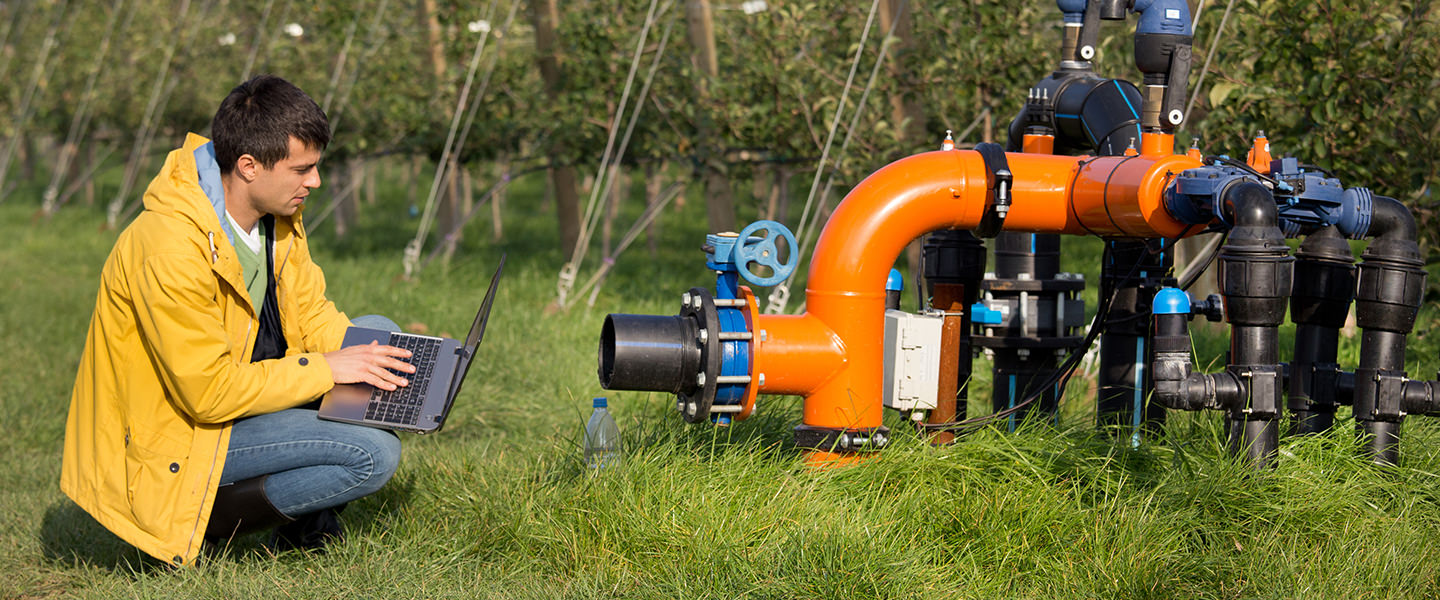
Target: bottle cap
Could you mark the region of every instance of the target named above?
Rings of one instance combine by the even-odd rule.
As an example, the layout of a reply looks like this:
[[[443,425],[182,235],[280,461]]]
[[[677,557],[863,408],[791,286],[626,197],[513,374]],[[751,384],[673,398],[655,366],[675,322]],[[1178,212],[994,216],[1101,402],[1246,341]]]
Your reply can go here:
[[[595,397],[593,400],[593,408],[607,408],[607,399],[604,397]]]

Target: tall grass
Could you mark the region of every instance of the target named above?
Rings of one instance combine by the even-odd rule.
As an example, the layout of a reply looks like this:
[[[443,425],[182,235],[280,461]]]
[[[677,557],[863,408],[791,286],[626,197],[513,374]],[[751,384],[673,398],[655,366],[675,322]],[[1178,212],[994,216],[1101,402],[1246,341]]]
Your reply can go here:
[[[443,433],[406,437],[402,467],[390,486],[345,510],[349,539],[324,554],[268,555],[257,534],[207,552],[198,566],[176,571],[148,559],[108,533],[61,495],[57,483],[67,399],[103,260],[116,234],[99,230],[103,216],[75,207],[51,223],[31,225],[30,206],[18,198],[0,207],[0,360],[12,375],[1,391],[0,470],[0,597],[171,598],[613,598],[910,598],[1434,597],[1440,566],[1440,425],[1420,417],[1406,421],[1401,467],[1375,468],[1361,459],[1347,413],[1329,435],[1284,439],[1275,469],[1256,473],[1227,458],[1218,414],[1173,414],[1162,433],[1133,448],[1093,428],[1093,384],[1078,376],[1056,426],[1028,422],[1015,435],[987,429],[941,449],[905,433],[878,458],[845,469],[809,469],[789,441],[801,407],[796,398],[763,398],[759,415],[727,429],[685,425],[664,394],[610,393],[628,447],[623,463],[597,472],[584,468],[578,442],[591,395],[601,394],[594,375],[596,335],[606,312],[674,314],[683,288],[714,285],[697,251],[705,222],[699,199],[662,217],[660,254],[649,257],[641,244],[622,260],[593,308],[552,309],[559,255],[539,179],[526,179],[511,194],[504,241],[491,242],[486,226],[473,227],[451,263],[431,265],[415,284],[401,281],[400,250],[416,226],[394,202],[367,207],[359,230],[339,241],[322,227],[312,241],[336,302],[350,314],[385,313],[406,327],[453,335],[466,329],[500,251],[511,261],[478,363]],[[1435,307],[1427,307],[1412,343],[1411,376],[1429,378],[1436,368]],[[1095,240],[1067,240],[1066,267],[1098,282]],[[1202,365],[1214,358],[1225,339],[1196,335]],[[987,405],[977,388],[972,412]],[[1343,342],[1353,354],[1359,338]]]

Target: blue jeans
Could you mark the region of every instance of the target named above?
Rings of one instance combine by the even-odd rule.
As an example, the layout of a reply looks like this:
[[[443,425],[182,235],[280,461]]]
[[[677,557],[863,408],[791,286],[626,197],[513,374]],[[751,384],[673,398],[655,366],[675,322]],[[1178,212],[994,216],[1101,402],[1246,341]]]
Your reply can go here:
[[[388,482],[399,466],[400,441],[391,431],[317,419],[317,411],[297,408],[237,420],[232,427],[221,485],[269,474],[263,490],[274,509],[292,518],[345,503],[375,493]],[[400,328],[385,317],[369,315],[352,320],[357,326],[394,331]]]

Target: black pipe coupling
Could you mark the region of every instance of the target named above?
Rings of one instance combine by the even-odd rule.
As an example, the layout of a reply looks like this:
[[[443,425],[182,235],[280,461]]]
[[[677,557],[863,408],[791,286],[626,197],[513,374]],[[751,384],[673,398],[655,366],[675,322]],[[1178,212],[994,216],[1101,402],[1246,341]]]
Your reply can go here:
[[[1349,243],[1332,225],[1308,235],[1296,252],[1295,275],[1291,297],[1291,320],[1297,324],[1312,324],[1329,328],[1343,327],[1348,315],[1349,308],[1355,294],[1356,269]]]
[[[1427,276],[1417,245],[1413,240],[1376,239],[1362,254],[1362,262],[1359,267],[1359,283],[1355,297],[1357,324],[1363,329],[1371,329],[1408,334],[1413,329],[1418,310],[1423,301]]]
[[[1235,399],[1244,401],[1230,403],[1229,409],[1233,420],[1274,420],[1280,416],[1283,396],[1283,371],[1277,366],[1246,365],[1248,366],[1230,366],[1227,370],[1239,385],[1239,389],[1244,392]]]
[[[1440,381],[1412,381],[1405,382],[1403,404],[1404,410],[1411,414],[1416,414],[1430,416],[1440,416]]]
[[[1224,299],[1226,320],[1232,325],[1278,327],[1284,319],[1293,280],[1294,259],[1278,226],[1278,213],[1273,196],[1267,188],[1257,182],[1246,180],[1232,183],[1221,192],[1223,217],[1233,226],[1226,244],[1222,246],[1218,256],[1219,267],[1217,276],[1220,292]]]
[[[1398,423],[1407,415],[1404,398],[1408,380],[1403,371],[1367,369],[1358,369],[1355,378],[1354,414],[1357,420],[1370,421],[1380,421]]]

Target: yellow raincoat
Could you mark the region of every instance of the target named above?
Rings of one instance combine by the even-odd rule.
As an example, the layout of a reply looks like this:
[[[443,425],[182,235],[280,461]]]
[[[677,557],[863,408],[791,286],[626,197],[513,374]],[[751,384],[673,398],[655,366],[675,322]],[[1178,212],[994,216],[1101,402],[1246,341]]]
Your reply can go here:
[[[274,239],[277,298],[288,353],[280,359],[250,363],[258,329],[258,314],[242,280],[242,267],[222,225],[223,192],[215,199],[213,151],[205,138],[190,134],[182,148],[170,153],[161,171],[144,193],[145,210],[119,237],[106,263],[70,403],[61,479],[62,490],[108,529],[148,554],[175,565],[190,565],[198,555],[225,460],[231,424],[235,419],[282,410],[309,402],[332,389],[332,373],[322,353],[338,349],[350,321],[326,299],[323,272],[312,262],[299,216],[276,218]],[[210,196],[202,186],[199,170],[209,167]]]

